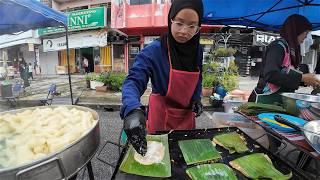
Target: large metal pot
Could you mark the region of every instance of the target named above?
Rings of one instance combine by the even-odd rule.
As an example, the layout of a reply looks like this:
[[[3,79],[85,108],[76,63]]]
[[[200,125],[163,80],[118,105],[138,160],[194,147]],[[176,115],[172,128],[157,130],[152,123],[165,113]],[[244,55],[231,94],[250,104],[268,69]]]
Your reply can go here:
[[[298,116],[301,114],[300,109],[310,106],[310,103],[319,103],[320,101],[320,96],[306,94],[294,93],[281,93],[283,105],[287,112],[288,113],[293,115]]]
[[[97,112],[91,109],[85,107],[69,105],[62,105],[65,107],[70,108],[77,108],[77,109],[91,112],[94,118],[98,122],[87,133],[79,139],[63,149],[59,151],[44,157],[44,158],[29,162],[29,163],[20,165],[20,166],[10,168],[0,169],[0,180],[49,180],[66,179],[76,174],[85,164],[91,160],[98,148],[100,139],[99,118]],[[16,113],[24,111],[28,109],[32,110],[36,108],[45,108],[52,107],[50,108],[62,107],[58,105],[53,106],[43,106],[28,108],[21,109],[17,110],[4,112],[0,113],[0,116],[6,113]]]

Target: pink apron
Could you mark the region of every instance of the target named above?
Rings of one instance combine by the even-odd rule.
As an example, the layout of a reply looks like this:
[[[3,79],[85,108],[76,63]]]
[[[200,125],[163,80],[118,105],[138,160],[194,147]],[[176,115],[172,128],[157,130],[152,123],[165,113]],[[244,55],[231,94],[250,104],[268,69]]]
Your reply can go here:
[[[159,94],[152,93],[149,98],[149,107],[148,114],[147,127],[148,133],[155,133],[156,131],[171,130],[176,130],[195,129],[195,115],[190,106],[190,102],[198,82],[199,78],[199,72],[190,72],[172,69],[172,65],[171,61],[170,52],[168,52],[169,61],[170,65],[170,72],[169,83],[167,92],[166,96],[162,96]]]

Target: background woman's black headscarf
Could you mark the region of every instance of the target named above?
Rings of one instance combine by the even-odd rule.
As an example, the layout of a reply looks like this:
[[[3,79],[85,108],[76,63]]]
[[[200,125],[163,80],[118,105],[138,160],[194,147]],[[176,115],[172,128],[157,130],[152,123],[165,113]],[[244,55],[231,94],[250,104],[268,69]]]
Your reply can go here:
[[[169,48],[171,57],[172,65],[174,69],[192,72],[198,71],[197,61],[198,51],[199,46],[200,32],[193,36],[190,40],[185,43],[178,43],[172,35],[171,30],[171,20],[177,15],[179,11],[185,8],[189,8],[195,10],[199,17],[199,28],[201,25],[201,20],[203,16],[203,7],[202,0],[174,0],[171,6],[168,17],[168,34],[161,36],[161,42],[163,46],[167,50],[167,39],[170,49]]]
[[[280,31],[280,36],[286,40],[290,48],[290,54],[291,62],[294,67],[298,67],[298,66],[301,62],[301,57],[300,46],[297,40],[297,37],[302,33],[308,30],[310,31],[312,30],[312,26],[311,24],[306,17],[305,17],[301,15],[296,14],[289,16],[284,23]]]

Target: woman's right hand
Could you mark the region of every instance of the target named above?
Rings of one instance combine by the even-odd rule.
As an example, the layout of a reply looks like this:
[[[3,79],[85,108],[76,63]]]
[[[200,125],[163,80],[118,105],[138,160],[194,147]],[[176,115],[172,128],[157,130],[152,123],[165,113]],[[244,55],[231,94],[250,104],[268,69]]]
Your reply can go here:
[[[146,119],[144,111],[140,109],[133,109],[124,119],[124,130],[127,136],[129,141],[132,145],[135,150],[140,154],[144,156],[145,155],[147,150],[146,131]]]
[[[311,73],[306,73],[308,74],[303,74],[302,76],[302,80],[300,81],[304,82],[305,85],[310,86],[316,87],[320,86],[320,80],[318,79],[317,78],[315,74]]]

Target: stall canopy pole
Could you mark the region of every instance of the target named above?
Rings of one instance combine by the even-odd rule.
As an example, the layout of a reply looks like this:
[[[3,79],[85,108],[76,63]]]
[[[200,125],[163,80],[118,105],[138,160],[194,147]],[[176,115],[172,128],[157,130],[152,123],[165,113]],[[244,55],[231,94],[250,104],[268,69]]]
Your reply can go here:
[[[67,57],[68,73],[69,85],[70,91],[71,103],[73,106],[73,95],[72,90],[71,79],[70,70],[70,66],[69,51],[68,36],[68,27],[67,25],[63,25],[65,29],[66,35],[65,34],[66,38],[66,45]]]

